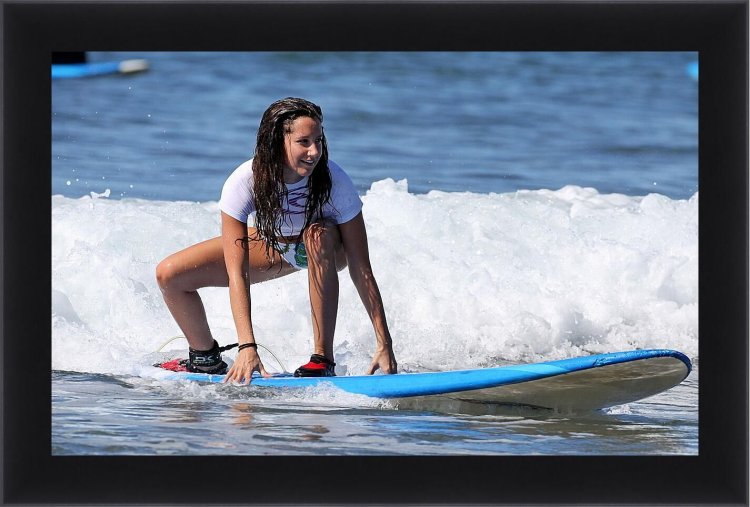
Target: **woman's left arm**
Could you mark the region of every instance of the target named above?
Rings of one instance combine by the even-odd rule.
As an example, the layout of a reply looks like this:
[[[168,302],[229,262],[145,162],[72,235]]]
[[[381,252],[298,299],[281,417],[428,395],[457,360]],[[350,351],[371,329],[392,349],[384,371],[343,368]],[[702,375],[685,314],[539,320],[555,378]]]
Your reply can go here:
[[[373,325],[378,346],[367,374],[372,374],[379,369],[384,373],[391,374],[397,373],[397,363],[393,351],[391,338],[387,323],[381,295],[371,267],[366,231],[361,211],[354,219],[338,225],[346,255],[350,275]]]

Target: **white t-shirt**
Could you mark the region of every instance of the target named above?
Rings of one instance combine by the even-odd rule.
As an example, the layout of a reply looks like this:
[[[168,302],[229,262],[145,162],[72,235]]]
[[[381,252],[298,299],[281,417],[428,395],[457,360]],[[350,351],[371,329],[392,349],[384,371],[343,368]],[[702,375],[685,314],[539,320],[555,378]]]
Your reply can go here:
[[[224,184],[219,202],[219,208],[228,215],[253,228],[256,212],[253,186],[252,159],[245,162],[232,172]],[[331,200],[323,206],[323,218],[329,218],[340,224],[350,221],[361,211],[362,202],[351,180],[341,167],[329,159],[328,163],[332,181]],[[307,199],[307,185],[309,176],[296,183],[287,185],[288,196],[282,207],[284,211],[282,215],[281,236],[298,236],[305,222],[305,206]]]

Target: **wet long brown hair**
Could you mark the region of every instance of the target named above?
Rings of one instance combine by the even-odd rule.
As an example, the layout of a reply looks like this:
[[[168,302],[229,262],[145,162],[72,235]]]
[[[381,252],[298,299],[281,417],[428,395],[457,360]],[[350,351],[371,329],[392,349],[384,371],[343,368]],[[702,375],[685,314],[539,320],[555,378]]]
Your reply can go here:
[[[287,197],[288,191],[283,179],[283,171],[286,161],[285,135],[291,133],[292,124],[297,118],[309,117],[322,125],[323,117],[321,108],[312,102],[299,98],[289,97],[272,103],[263,114],[258,131],[253,164],[253,185],[255,197],[256,218],[255,223],[259,237],[266,242],[266,255],[270,260],[272,250],[279,250],[280,227],[283,220],[282,204]],[[302,240],[302,235],[311,223],[323,217],[323,207],[330,199],[332,184],[328,163],[328,150],[324,132],[322,139],[321,156],[307,182],[307,199],[305,209],[305,222],[298,241]]]

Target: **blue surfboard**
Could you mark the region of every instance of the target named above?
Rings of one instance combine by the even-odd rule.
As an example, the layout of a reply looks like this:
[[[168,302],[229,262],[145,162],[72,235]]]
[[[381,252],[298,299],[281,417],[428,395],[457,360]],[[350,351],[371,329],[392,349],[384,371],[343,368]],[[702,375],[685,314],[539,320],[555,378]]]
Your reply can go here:
[[[63,79],[89,77],[113,74],[129,74],[146,71],[149,67],[146,60],[136,59],[130,60],[103,62],[60,64],[52,64],[51,73],[52,79]]]
[[[387,375],[346,376],[310,378],[294,377],[290,374],[278,374],[266,379],[254,372],[249,388],[299,389],[325,385],[329,385],[347,392],[376,398],[395,399],[442,397],[460,401],[491,404],[519,405],[565,411],[595,410],[625,404],[657,394],[680,384],[691,371],[691,361],[683,354],[675,350],[655,349],[602,354],[547,362],[465,370]],[[217,383],[223,382],[225,376],[161,370],[160,379]]]

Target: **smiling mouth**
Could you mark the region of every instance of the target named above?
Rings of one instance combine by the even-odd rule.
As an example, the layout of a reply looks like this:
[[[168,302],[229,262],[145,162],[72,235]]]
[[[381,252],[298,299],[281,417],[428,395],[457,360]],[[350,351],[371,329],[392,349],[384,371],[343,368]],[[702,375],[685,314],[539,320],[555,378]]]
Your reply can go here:
[[[313,160],[314,161],[308,161],[302,160],[303,163],[307,165],[313,166],[315,165],[317,161]]]

